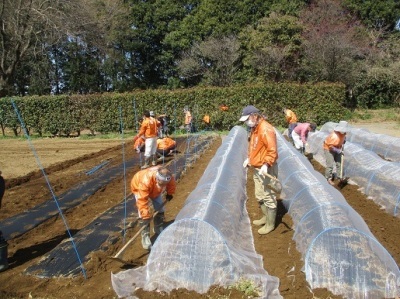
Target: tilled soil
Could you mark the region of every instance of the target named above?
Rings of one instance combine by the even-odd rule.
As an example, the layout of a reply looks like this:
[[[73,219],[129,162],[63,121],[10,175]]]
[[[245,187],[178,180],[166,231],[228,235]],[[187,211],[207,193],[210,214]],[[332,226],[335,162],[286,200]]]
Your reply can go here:
[[[116,298],[111,283],[110,273],[142,265],[146,262],[148,254],[141,246],[139,239],[130,246],[122,257],[132,265],[126,265],[109,258],[117,253],[123,246],[122,237],[105,251],[96,251],[92,253],[90,261],[85,264],[86,278],[82,275],[71,278],[40,278],[25,274],[24,270],[35,264],[47,253],[69,237],[62,217],[58,216],[50,219],[24,234],[8,241],[9,258],[10,268],[0,274],[0,298],[84,298],[89,299]],[[293,236],[292,220],[280,202],[278,213],[277,229],[264,237],[257,234],[257,227],[253,227],[255,247],[258,253],[264,257],[264,266],[268,273],[280,279],[280,293],[285,298],[340,298],[323,289],[311,290],[302,271],[303,263],[300,253],[296,249],[296,243],[292,240]],[[359,192],[357,186],[347,185],[340,190],[348,202],[363,218],[376,238],[390,253],[398,265],[400,264],[400,219],[389,215],[372,201]],[[117,145],[105,148],[93,148],[93,153],[82,155],[52,165],[46,168],[48,179],[56,195],[62,194],[73,186],[91,178],[85,172],[106,161],[115,166],[123,164],[121,146]],[[82,229],[109,208],[121,202],[126,195],[125,188],[127,183],[129,192],[129,182],[134,173],[140,169],[139,165],[126,169],[126,175],[121,168],[121,176],[103,187],[78,206],[66,211],[64,215],[71,231],[75,233]],[[34,171],[22,177],[9,178],[5,176],[7,187],[0,212],[0,221],[30,209],[40,203],[51,198],[50,191],[41,171]],[[166,222],[172,222],[182,207],[188,195],[196,186],[205,169],[221,143],[221,138],[217,137],[210,146],[185,173],[178,182],[176,195],[173,200],[166,205]],[[168,295],[154,292],[137,291],[139,298],[220,298],[224,295],[230,298],[246,298],[243,292],[230,289],[213,288],[206,294],[198,294],[183,289],[175,290]],[[248,197],[247,207],[251,220],[259,218],[260,214],[259,208],[254,196],[254,186],[249,172],[247,187]],[[126,241],[138,231],[136,227],[127,231]],[[137,155],[128,143],[126,157]],[[312,161],[316,170],[323,173],[323,169],[317,162]],[[177,150],[184,152],[185,141]],[[76,139],[76,149],[82,145]]]

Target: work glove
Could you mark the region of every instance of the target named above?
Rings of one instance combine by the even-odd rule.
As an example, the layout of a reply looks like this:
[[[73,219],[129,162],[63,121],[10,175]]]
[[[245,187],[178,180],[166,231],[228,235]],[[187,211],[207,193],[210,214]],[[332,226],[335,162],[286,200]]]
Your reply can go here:
[[[249,163],[249,159],[247,157],[243,163],[243,167],[246,168],[247,167]]]
[[[166,196],[166,200],[169,201],[171,201],[173,199],[173,195],[167,194]]]
[[[340,149],[336,147],[331,147],[330,152],[331,150],[331,153],[341,154],[341,149]]]
[[[266,176],[268,173],[268,166],[267,164],[263,164],[261,168],[260,169],[259,173],[264,176]]]

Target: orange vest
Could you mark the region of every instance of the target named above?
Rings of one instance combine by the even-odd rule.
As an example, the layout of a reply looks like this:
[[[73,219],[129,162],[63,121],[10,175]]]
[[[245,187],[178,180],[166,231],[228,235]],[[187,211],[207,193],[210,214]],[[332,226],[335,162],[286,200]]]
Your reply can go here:
[[[292,111],[288,109],[287,108],[285,116],[288,123],[290,124],[295,123],[297,122],[297,118],[296,114]]]
[[[275,163],[278,158],[277,145],[276,134],[273,126],[264,119],[260,119],[258,124],[252,129],[250,138],[249,149],[249,164],[255,167],[260,167],[266,163],[271,166]]]
[[[333,147],[335,147],[339,149],[342,148],[343,145],[345,140],[346,134],[343,134],[339,132],[334,131],[330,133],[326,138],[323,145],[324,150],[329,150]]]
[[[134,143],[134,146],[133,147],[135,150],[139,148],[144,144],[145,144],[145,140],[143,138],[139,137],[139,139],[138,137]]]
[[[166,138],[158,139],[157,140],[157,149],[162,150],[167,150],[171,148],[176,146],[176,141],[168,137],[164,137]]]
[[[149,204],[149,200],[156,198],[160,195],[166,190],[169,195],[175,194],[176,184],[174,177],[171,177],[171,179],[166,186],[160,187],[157,183],[156,178],[156,174],[158,170],[161,166],[153,167],[138,171],[133,177],[131,181],[131,190],[135,197],[136,201],[136,205],[142,219],[150,219],[152,216]]]
[[[137,136],[142,136],[143,134],[145,138],[147,138],[156,137],[158,132],[158,127],[162,125],[161,124],[159,121],[152,117],[146,117],[143,121],[141,125],[141,127]]]

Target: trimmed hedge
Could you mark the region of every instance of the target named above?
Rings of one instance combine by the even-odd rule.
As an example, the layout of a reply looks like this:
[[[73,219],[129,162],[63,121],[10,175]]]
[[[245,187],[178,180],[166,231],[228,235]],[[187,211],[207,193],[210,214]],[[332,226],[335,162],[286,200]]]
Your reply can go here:
[[[48,134],[54,135],[59,134],[68,135],[77,133],[79,136],[81,129],[86,129],[96,132],[106,133],[119,132],[122,123],[124,130],[137,130],[139,120],[145,110],[153,110],[157,115],[167,113],[171,118],[171,124],[175,129],[183,124],[184,115],[183,110],[184,106],[188,106],[193,115],[196,126],[200,129],[206,127],[202,122],[203,115],[208,114],[211,119],[211,126],[216,130],[229,130],[237,124],[243,107],[250,104],[263,111],[269,122],[275,126],[286,126],[285,120],[282,108],[286,107],[294,111],[298,116],[300,122],[314,122],[319,125],[329,121],[336,122],[347,117],[349,112],[343,105],[345,98],[345,85],[323,83],[315,84],[278,83],[267,83],[269,84],[238,86],[223,88],[212,87],[176,90],[172,91],[164,90],[157,90],[135,91],[128,93],[108,93],[100,94],[5,98],[0,99],[0,123],[4,136],[6,129],[11,129],[17,136],[21,130],[21,125],[17,114],[12,104],[13,101],[29,134],[35,132],[41,136]],[[218,108],[223,102],[229,107],[229,111],[222,111]]]

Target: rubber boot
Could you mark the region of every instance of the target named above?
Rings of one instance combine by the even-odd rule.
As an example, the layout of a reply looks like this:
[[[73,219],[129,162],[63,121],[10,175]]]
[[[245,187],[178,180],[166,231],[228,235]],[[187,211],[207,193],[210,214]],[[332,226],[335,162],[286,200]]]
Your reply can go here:
[[[157,165],[156,158],[157,160],[157,156],[156,155],[152,155],[152,165],[155,166]]]
[[[5,271],[7,268],[8,270],[8,262],[7,258],[8,254],[8,244],[4,238],[3,237],[1,231],[0,232],[0,272]]]
[[[267,223],[267,207],[263,204],[261,204],[260,207],[263,214],[263,215],[260,219],[256,220],[253,221],[253,224],[259,226],[261,226]]]
[[[269,233],[275,229],[275,223],[277,211],[276,207],[275,209],[267,208],[267,220],[265,225],[261,228],[258,231],[259,234],[264,235]]]
[[[163,231],[164,227],[164,213],[158,213],[154,218],[154,233],[158,235]]]
[[[141,168],[141,169],[145,169],[149,167],[150,159],[150,157],[145,157],[145,163]]]
[[[150,238],[150,224],[146,222],[142,222],[142,221],[140,222],[141,226],[145,226],[145,227],[141,232],[141,237],[142,247],[146,250],[150,250],[152,245]]]

